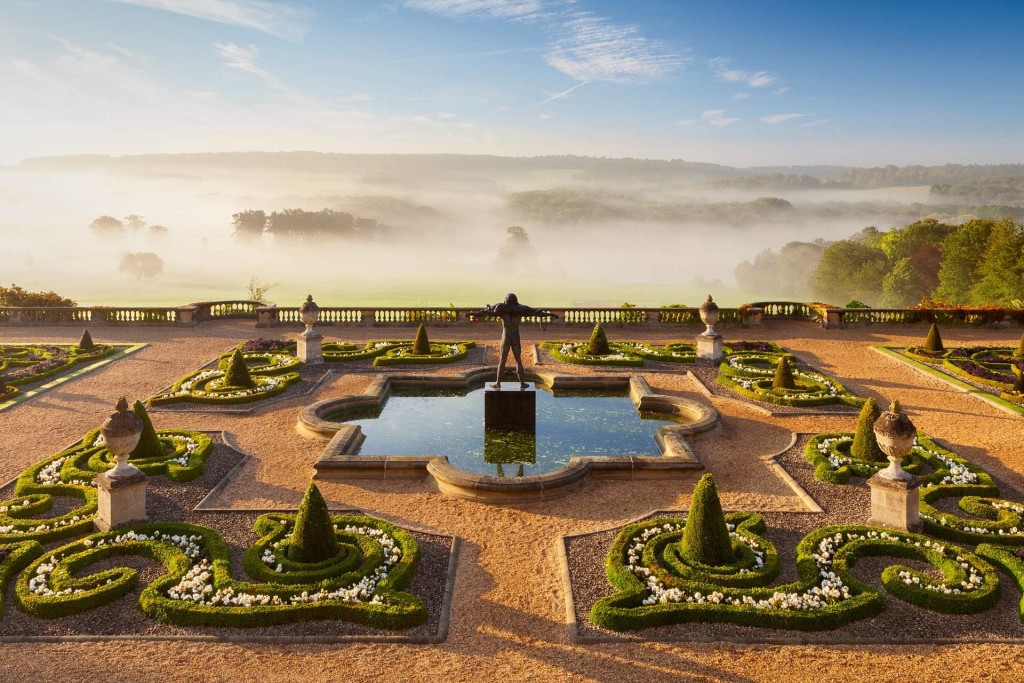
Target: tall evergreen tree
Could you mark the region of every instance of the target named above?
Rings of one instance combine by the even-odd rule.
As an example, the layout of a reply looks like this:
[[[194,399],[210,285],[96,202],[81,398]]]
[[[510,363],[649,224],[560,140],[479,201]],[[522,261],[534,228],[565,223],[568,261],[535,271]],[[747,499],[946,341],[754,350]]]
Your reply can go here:
[[[1024,298],[1024,284],[1021,277],[1021,255],[1024,244],[1024,236],[1021,225],[1015,223],[1012,219],[1007,218],[997,222],[993,225],[979,269],[979,280],[972,289],[971,300],[974,305],[1009,305],[1013,299]]]
[[[942,256],[939,271],[939,286],[936,293],[937,297],[955,304],[965,305],[971,302],[972,291],[980,279],[979,272],[994,221],[978,219],[960,225],[955,232],[947,237],[942,244]]]

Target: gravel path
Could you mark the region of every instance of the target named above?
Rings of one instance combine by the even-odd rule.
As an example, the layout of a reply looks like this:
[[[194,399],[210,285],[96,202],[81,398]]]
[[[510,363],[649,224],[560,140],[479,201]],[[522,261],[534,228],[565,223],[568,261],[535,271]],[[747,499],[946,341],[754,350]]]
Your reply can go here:
[[[1021,647],[1015,645],[887,646],[759,646],[730,644],[640,643],[586,645],[569,643],[555,545],[558,536],[604,530],[659,509],[686,509],[694,482],[600,481],[559,500],[516,507],[497,507],[443,497],[428,481],[325,483],[322,489],[333,507],[355,507],[398,523],[462,538],[449,639],[441,645],[366,644],[290,646],[139,642],[0,645],[0,676],[11,680],[68,681],[99,675],[110,681],[332,680],[342,677],[373,681],[417,680],[590,681],[683,680],[701,681],[766,680],[818,681],[836,675],[848,680],[991,680],[1018,680],[1022,668]],[[760,328],[727,330],[729,339],[773,339],[815,367],[840,379],[853,392],[885,402],[898,397],[919,427],[944,440],[1003,480],[1024,485],[1024,434],[1019,417],[1010,416],[869,349],[870,344],[909,345],[922,341],[927,327],[852,326],[844,330],[824,330],[808,323],[768,323]],[[145,397],[240,341],[263,336],[286,336],[284,331],[257,330],[247,321],[225,321],[182,330],[153,327],[97,328],[90,331],[98,342],[151,342],[145,350],[0,414],[0,482],[75,440],[102,421],[118,396]],[[363,389],[373,375],[337,374],[310,396],[284,401],[251,416],[155,413],[157,428],[225,429],[237,435],[240,446],[254,456],[213,504],[245,510],[297,505],[312,473],[312,464],[326,442],[298,437],[294,428],[297,411],[312,401]],[[767,418],[748,407],[713,396],[709,399],[723,416],[723,433],[699,440],[694,447],[719,480],[725,506],[771,512],[800,510],[799,500],[765,468],[764,457],[787,448],[791,433],[852,429],[856,417],[789,415]],[[942,331],[946,343],[1016,344],[1020,331],[947,328]],[[80,328],[0,328],[0,341],[78,341]],[[690,340],[696,328],[635,330],[607,327],[610,339],[634,338],[659,343]],[[524,344],[564,338],[587,339],[590,327],[535,329],[523,329]],[[431,337],[464,337],[489,344],[493,359],[497,328],[431,330]],[[358,342],[400,334],[391,330],[332,328],[326,337]],[[690,378],[654,373],[647,378],[656,386],[701,398]],[[457,364],[440,371],[462,371]]]

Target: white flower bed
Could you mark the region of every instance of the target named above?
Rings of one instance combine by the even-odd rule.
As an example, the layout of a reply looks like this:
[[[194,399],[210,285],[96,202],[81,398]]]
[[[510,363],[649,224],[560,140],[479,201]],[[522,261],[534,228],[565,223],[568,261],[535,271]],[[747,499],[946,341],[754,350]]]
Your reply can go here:
[[[375,568],[372,574],[364,577],[352,585],[329,591],[324,589],[311,593],[304,591],[300,594],[284,599],[276,595],[238,591],[231,588],[214,590],[212,570],[206,557],[195,563],[176,585],[168,590],[168,598],[206,605],[239,606],[297,604],[335,600],[381,604],[383,600],[375,593],[377,584],[387,577],[390,570],[401,558],[401,551],[392,537],[380,530],[365,526],[359,527],[348,525],[342,530],[372,538],[384,548],[384,564]],[[277,563],[277,558],[268,547],[261,558],[266,564]],[[275,549],[287,536],[272,545]],[[281,564],[277,564],[275,571],[282,572]]]
[[[173,545],[181,549],[190,560],[198,559],[201,549],[202,537],[195,535],[188,536],[182,535],[169,535],[156,531],[151,535],[129,531],[113,538],[110,544],[105,538],[94,543],[90,538],[82,542],[88,548],[131,542],[160,541]],[[51,597],[82,593],[80,589],[73,590],[69,588],[58,591],[53,590],[50,579],[52,574],[63,558],[59,555],[54,555],[49,560],[37,566],[36,573],[29,581],[29,590],[36,595],[43,597]]]
[[[884,531],[870,531],[865,534],[843,532],[824,538],[812,556],[818,568],[818,584],[802,592],[775,592],[770,598],[756,599],[749,595],[728,596],[718,590],[705,595],[700,591],[690,592],[680,588],[669,588],[649,569],[640,565],[644,545],[655,536],[680,530],[684,525],[668,523],[649,527],[633,538],[627,551],[628,569],[645,583],[649,596],[642,601],[644,605],[682,603],[748,605],[758,609],[801,610],[817,609],[852,597],[849,589],[832,570],[833,559],[840,548],[850,542],[863,539],[875,539],[909,543],[910,541]],[[958,587],[950,587],[943,584],[929,583],[924,587],[930,590],[953,594],[975,590],[985,582],[974,566],[958,555],[957,560],[968,573],[968,578]],[[945,546],[930,540],[912,542],[913,546],[930,548],[940,553],[945,550]],[[739,536],[750,547],[749,539]]]

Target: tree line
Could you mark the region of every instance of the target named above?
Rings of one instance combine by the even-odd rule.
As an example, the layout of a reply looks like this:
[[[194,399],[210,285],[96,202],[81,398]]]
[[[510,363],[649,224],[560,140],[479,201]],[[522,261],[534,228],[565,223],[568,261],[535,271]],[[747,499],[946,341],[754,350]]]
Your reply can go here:
[[[748,293],[781,298],[810,298],[839,305],[855,300],[878,308],[902,308],[916,305],[1019,306],[1024,299],[1024,224],[1009,217],[1000,219],[976,219],[954,226],[929,217],[885,232],[870,226],[848,239],[831,242],[791,242],[777,251],[766,251],[752,261],[739,264],[735,273],[739,286]]]
[[[235,236],[244,240],[254,240],[260,238],[265,232],[271,234],[274,238],[307,239],[380,238],[390,233],[391,227],[372,219],[357,217],[349,213],[327,209],[319,211],[308,211],[300,209],[287,209],[280,211],[273,211],[269,215],[263,210],[246,210],[232,215]]]

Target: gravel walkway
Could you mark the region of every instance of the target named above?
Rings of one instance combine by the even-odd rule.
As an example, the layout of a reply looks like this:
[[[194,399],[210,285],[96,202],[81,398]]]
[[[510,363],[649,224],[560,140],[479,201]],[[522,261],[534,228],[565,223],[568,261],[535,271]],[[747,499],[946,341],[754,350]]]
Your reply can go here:
[[[936,646],[748,645],[729,643],[616,643],[588,645],[570,643],[566,631],[564,598],[556,560],[556,538],[615,527],[658,509],[687,509],[694,481],[598,481],[562,499],[516,507],[498,507],[440,496],[428,481],[324,483],[322,490],[333,507],[357,508],[400,524],[462,538],[449,638],[440,645],[365,644],[290,646],[135,642],[0,645],[0,676],[11,680],[66,681],[98,676],[110,681],[332,680],[353,677],[363,680],[644,681],[857,680],[1018,680],[1022,669],[1021,646],[992,644]],[[852,326],[843,330],[824,330],[812,324],[768,322],[760,328],[727,330],[729,339],[775,340],[821,371],[838,377],[852,392],[886,402],[898,397],[920,429],[939,437],[1004,481],[1024,485],[1024,435],[1019,420],[868,348],[876,344],[904,346],[921,342],[927,326]],[[0,482],[74,441],[103,420],[120,394],[143,398],[239,342],[261,336],[285,336],[285,331],[256,330],[250,321],[225,321],[182,330],[154,327],[116,327],[91,329],[96,342],[150,342],[144,350],[0,414]],[[220,506],[251,510],[298,505],[325,442],[297,437],[294,427],[297,411],[312,401],[363,389],[373,375],[343,373],[333,377],[311,396],[284,401],[254,415],[154,414],[157,428],[227,429],[253,457],[213,503]],[[852,429],[856,417],[787,415],[769,418],[744,405],[713,396],[708,399],[723,415],[723,432],[695,442],[698,453],[718,479],[725,506],[771,512],[801,510],[799,500],[765,467],[764,458],[787,448],[791,433]],[[943,332],[945,343],[1016,345],[1021,331],[947,327]],[[81,329],[0,327],[0,342],[35,341],[76,342]],[[634,338],[661,344],[692,339],[699,328],[630,329],[608,326],[609,338]],[[589,326],[542,330],[531,326],[523,330],[524,344],[560,338],[585,340]],[[341,327],[325,330],[327,337],[356,342],[399,335],[399,331]],[[465,337],[495,347],[497,328],[431,329],[431,337]],[[701,398],[691,378],[652,373],[651,384]]]

